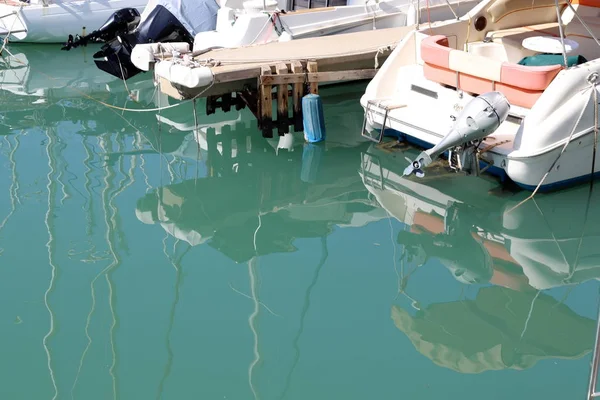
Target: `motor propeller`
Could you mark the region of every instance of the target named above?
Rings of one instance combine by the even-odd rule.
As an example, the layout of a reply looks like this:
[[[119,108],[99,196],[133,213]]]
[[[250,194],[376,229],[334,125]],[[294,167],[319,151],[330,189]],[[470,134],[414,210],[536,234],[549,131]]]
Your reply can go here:
[[[506,119],[509,112],[510,106],[505,96],[501,92],[494,91],[482,94],[476,97],[467,104],[457,118],[451,130],[437,145],[430,149],[422,152],[419,155],[404,171],[405,176],[414,173],[419,177],[423,177],[424,173],[423,168],[432,163],[432,161],[448,150],[469,142],[481,139],[493,133]]]

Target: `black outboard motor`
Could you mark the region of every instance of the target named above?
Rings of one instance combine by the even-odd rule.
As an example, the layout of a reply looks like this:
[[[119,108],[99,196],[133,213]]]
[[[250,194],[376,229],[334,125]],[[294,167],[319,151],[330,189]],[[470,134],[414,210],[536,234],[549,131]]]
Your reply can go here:
[[[119,10],[112,14],[106,22],[98,29],[89,34],[82,37],[77,34],[74,39],[73,35],[69,35],[68,40],[62,48],[62,50],[68,50],[81,46],[85,46],[91,42],[103,42],[108,41],[128,32],[132,32],[138,25],[141,17],[139,11],[134,8],[125,8]]]
[[[187,42],[192,46],[194,38],[175,16],[162,5],[158,5],[148,14],[148,17],[140,24],[140,15],[137,9],[131,8],[122,9],[114,13],[101,28],[88,35],[82,37],[69,35],[69,40],[62,49],[67,50],[92,42],[102,41],[106,43],[93,55],[94,61],[98,68],[120,79],[126,80],[141,72],[131,61],[131,51],[135,45],[143,43],[166,42]]]
[[[133,65],[130,58],[132,50],[135,45],[143,43],[166,42],[187,42],[192,46],[194,41],[193,37],[175,16],[164,7],[158,4],[151,12],[148,16],[133,32],[119,35],[102,46],[101,50],[94,54],[93,58],[102,58],[104,59],[94,60],[98,68],[108,73],[121,79],[126,80],[142,71]]]

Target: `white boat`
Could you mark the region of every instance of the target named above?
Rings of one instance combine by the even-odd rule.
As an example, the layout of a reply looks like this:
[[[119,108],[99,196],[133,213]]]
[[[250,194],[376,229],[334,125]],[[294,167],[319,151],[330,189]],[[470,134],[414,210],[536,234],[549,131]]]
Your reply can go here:
[[[121,9],[134,8],[142,12],[148,0],[32,0],[28,1],[10,0],[3,0],[0,4],[0,37],[7,37],[10,42],[49,43],[61,43],[66,42],[68,36],[78,34],[83,36],[102,26],[112,14]]]
[[[385,132],[427,147],[436,146],[454,128],[457,117],[465,119],[469,116],[459,114],[476,96],[493,91],[502,93],[511,105],[507,119],[492,133],[487,132],[476,140],[437,150],[451,151],[451,160],[458,169],[464,167],[467,153],[475,154],[479,162],[471,162],[476,173],[481,165],[488,165],[488,171],[511,179],[523,188],[547,190],[567,185],[600,172],[600,154],[594,147],[594,117],[598,114],[597,98],[600,69],[600,0],[581,0],[570,2],[550,0],[485,0],[459,19],[424,26],[405,37],[370,83],[361,99],[361,104],[365,109],[366,135],[379,140],[382,126],[386,127]]]

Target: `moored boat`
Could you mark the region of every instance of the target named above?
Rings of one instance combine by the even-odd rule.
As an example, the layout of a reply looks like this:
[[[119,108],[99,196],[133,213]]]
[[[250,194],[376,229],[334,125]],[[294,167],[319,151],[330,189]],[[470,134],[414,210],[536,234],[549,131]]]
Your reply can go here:
[[[583,180],[600,172],[599,154],[596,147],[600,61],[600,5],[600,1],[508,0],[485,0],[458,20],[447,21],[423,27],[404,38],[366,89],[361,101],[366,113],[366,135],[379,141],[382,131],[428,148],[440,144],[447,134],[473,116],[461,113],[473,99],[482,94],[493,91],[501,93],[511,106],[508,116],[493,132],[485,132],[474,140],[438,149],[442,153],[450,151],[450,159],[458,170],[469,164],[473,173],[482,167],[493,173],[509,178],[525,189],[551,190]],[[465,162],[466,155],[474,156],[477,162]]]

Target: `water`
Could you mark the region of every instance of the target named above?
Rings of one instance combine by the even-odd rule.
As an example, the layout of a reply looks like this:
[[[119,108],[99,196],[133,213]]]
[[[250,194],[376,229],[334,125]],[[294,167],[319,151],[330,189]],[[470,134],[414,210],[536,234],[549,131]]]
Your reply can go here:
[[[0,397],[4,399],[367,399],[507,399],[577,399],[586,393],[598,302],[598,194],[585,185],[555,194],[541,195],[511,211],[529,193],[500,191],[496,181],[445,174],[435,169],[422,180],[401,178],[401,172],[417,150],[376,147],[358,139],[363,114],[358,102],[365,84],[322,89],[327,117],[328,143],[308,146],[298,136],[293,144],[262,139],[248,110],[206,117],[200,101],[201,128],[194,132],[191,103],[160,112],[160,129],[156,113],[132,113],[109,108],[104,104],[138,109],[165,106],[167,99],[153,100],[153,84],[140,78],[127,83],[139,102],[129,99],[123,84],[97,71],[91,62],[92,47],[64,53],[50,47],[12,46],[11,50],[25,65],[12,60],[12,69],[3,69],[0,120],[0,350]]]

